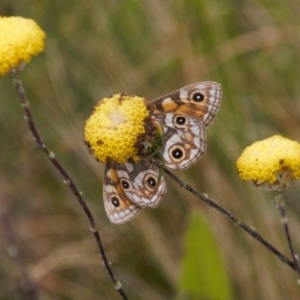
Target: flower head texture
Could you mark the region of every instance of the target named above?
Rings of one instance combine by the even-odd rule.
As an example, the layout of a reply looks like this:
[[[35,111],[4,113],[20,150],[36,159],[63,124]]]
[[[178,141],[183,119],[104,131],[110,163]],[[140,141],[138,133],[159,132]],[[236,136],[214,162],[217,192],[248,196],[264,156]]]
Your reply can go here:
[[[276,191],[282,191],[287,187],[295,180],[300,179],[300,144],[294,141],[282,137],[278,135],[273,136],[273,137],[257,142],[246,148],[237,161],[237,166],[241,179],[246,180],[252,180],[256,185],[265,187],[266,189]]]
[[[90,150],[96,159],[104,163],[111,159],[120,163],[124,163],[131,158],[138,162],[138,151],[137,144],[139,136],[145,133],[145,120],[149,115],[145,99],[140,97],[120,94],[115,94],[109,98],[105,98],[98,103],[91,115],[86,122],[84,136],[85,134],[85,140]]]
[[[20,17],[0,17],[0,76],[3,76],[9,73],[12,69],[17,68],[20,64],[29,62],[32,56],[36,55],[42,51],[44,47],[45,34],[37,24],[33,20]]]

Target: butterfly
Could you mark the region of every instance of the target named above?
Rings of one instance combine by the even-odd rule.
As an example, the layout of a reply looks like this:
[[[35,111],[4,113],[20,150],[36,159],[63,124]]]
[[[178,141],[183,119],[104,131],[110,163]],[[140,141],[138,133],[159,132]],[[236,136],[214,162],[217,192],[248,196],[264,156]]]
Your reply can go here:
[[[221,86],[218,82],[201,82],[192,84],[153,100],[151,104],[153,108],[151,118],[155,123],[159,125],[161,132],[161,143],[160,154],[163,166],[169,169],[178,170],[183,170],[193,165],[202,156],[206,149],[206,136],[205,129],[213,120],[220,106],[222,94]],[[121,164],[115,161],[108,161],[105,166],[103,195],[105,210],[111,222],[117,224],[122,224],[134,218],[143,208],[148,207],[154,208],[158,206],[166,192],[166,183],[164,178],[161,174],[162,170],[158,165],[153,163],[146,155],[137,162],[129,159],[125,164]]]

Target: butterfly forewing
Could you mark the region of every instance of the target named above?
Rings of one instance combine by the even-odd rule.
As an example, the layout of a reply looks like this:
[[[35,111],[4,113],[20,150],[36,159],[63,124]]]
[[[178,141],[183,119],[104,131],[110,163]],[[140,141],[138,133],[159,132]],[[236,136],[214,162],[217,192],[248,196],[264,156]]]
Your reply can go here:
[[[154,105],[154,115],[163,114],[167,112],[171,112],[175,114],[184,114],[195,118],[202,121],[205,126],[209,125],[209,124],[214,118],[220,106],[222,94],[221,87],[219,83],[207,81],[209,82],[205,82],[195,83],[165,95],[156,99],[152,102]]]
[[[129,200],[126,196],[122,188],[118,174],[116,169],[113,163],[108,163],[105,167],[104,181],[103,192],[104,206],[107,214],[111,222],[117,224],[121,224],[130,220],[136,216],[142,209],[142,208],[137,205]]]

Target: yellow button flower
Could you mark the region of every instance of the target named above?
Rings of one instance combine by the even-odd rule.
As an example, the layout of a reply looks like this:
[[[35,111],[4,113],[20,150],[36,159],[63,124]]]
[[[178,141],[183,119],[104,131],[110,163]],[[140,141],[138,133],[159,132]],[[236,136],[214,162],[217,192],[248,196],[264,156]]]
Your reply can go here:
[[[300,144],[294,141],[284,138],[279,135],[272,136],[273,137],[257,142],[246,148],[237,161],[237,166],[241,179],[246,180],[252,180],[256,186],[263,185],[264,188],[275,191],[281,191],[287,187],[296,179],[300,179]]]
[[[86,122],[85,129],[85,140],[90,150],[96,159],[104,163],[111,159],[120,163],[124,163],[131,158],[138,162],[138,150],[137,143],[140,136],[145,133],[145,120],[149,115],[149,110],[147,109],[146,100],[140,97],[120,94],[116,94],[109,98],[105,98],[98,103],[91,115]]]
[[[20,17],[0,17],[0,76],[3,76],[9,73],[12,69],[16,68],[23,63],[29,62],[32,56],[36,55],[42,51],[44,47],[45,34],[37,24],[33,20]]]

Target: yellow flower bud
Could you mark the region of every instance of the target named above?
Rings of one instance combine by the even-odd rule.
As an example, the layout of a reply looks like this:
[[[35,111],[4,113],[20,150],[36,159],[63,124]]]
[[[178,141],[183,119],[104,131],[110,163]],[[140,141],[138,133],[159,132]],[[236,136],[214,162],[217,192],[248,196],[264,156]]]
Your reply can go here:
[[[36,55],[42,51],[44,47],[45,34],[37,24],[33,20],[20,17],[0,17],[0,76],[3,76],[9,73],[12,69],[16,68],[23,63],[29,62],[32,56]]]

